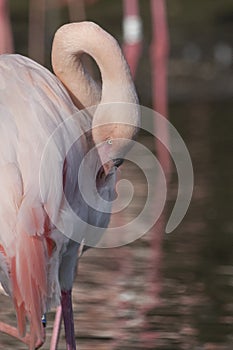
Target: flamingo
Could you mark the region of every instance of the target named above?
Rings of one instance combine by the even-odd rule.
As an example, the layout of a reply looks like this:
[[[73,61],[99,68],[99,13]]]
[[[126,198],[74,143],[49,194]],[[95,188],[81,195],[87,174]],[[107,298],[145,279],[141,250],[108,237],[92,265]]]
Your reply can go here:
[[[8,1],[6,0],[0,0],[0,54],[6,53],[11,54],[9,53],[13,53],[13,41],[12,30],[9,16]]]
[[[85,240],[89,225],[105,228],[109,225],[110,215],[109,210],[101,211],[101,195],[110,207],[115,195],[116,173],[136,134],[140,121],[137,96],[128,67],[117,41],[108,33],[96,24],[91,22],[68,23],[57,30],[54,38],[52,50],[52,63],[54,74],[30,59],[19,55],[0,55],[0,150],[0,281],[5,291],[12,299],[16,312],[19,335],[28,339],[28,345],[31,350],[43,345],[45,338],[41,318],[52,307],[60,305],[64,322],[66,343],[67,350],[76,350],[72,304],[72,287],[79,258],[88,245]],[[65,159],[54,163],[54,152],[47,152],[45,184],[42,197],[39,177],[44,150],[55,131],[73,115],[73,132],[80,132],[81,138],[73,143],[69,151],[65,147],[66,137],[63,133],[54,141],[52,150]],[[100,196],[94,196],[96,210],[86,203],[81,194],[82,183],[85,177],[78,179],[77,170],[85,157],[86,169],[93,169],[85,175],[91,176]],[[102,87],[96,84],[84,67],[81,59],[83,52],[92,56],[100,70],[102,79]],[[82,219],[82,225],[77,224],[63,206],[64,193],[74,213]],[[56,223],[62,213],[67,218],[63,222],[64,233]],[[118,108],[118,102],[122,102],[131,108]],[[94,105],[93,113],[84,112],[86,108]],[[27,321],[30,326],[30,333],[25,337]],[[72,239],[77,232],[80,239]],[[90,157],[86,156],[92,150]]]

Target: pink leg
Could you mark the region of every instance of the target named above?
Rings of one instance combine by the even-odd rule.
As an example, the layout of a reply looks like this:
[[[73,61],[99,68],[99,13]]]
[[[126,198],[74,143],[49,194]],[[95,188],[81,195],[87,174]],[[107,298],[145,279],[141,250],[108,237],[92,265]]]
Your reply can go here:
[[[2,322],[0,322],[0,332],[2,332],[17,339],[22,342],[29,346],[30,344],[30,334],[26,334],[24,337],[20,337],[18,331],[18,329],[12,326]],[[44,332],[43,336],[43,340],[36,343],[36,349],[38,349],[44,344],[45,338],[45,330],[42,332]]]
[[[9,53],[13,53],[13,41],[11,25],[9,15],[8,5],[8,1],[6,0],[0,0],[0,54],[6,53],[11,54]]]
[[[74,329],[73,310],[72,307],[72,295],[71,297],[72,291],[70,290],[68,291],[62,291],[61,296],[61,301],[62,311],[64,322],[65,331],[66,345],[66,349],[69,350],[76,350],[75,338]]]
[[[62,313],[62,309],[61,305],[57,307],[55,319],[53,329],[52,337],[50,345],[50,350],[56,350],[58,345],[60,331],[61,323]]]
[[[11,336],[19,340],[28,345],[29,345],[30,341],[30,337],[29,334],[26,334],[26,336],[22,338],[19,336],[18,329],[7,324],[2,322],[0,322],[0,332],[2,332]]]
[[[38,349],[43,346],[44,343],[46,338],[46,334],[45,327],[43,329],[43,334],[42,332],[43,337],[42,340],[37,342],[35,346],[35,349]]]

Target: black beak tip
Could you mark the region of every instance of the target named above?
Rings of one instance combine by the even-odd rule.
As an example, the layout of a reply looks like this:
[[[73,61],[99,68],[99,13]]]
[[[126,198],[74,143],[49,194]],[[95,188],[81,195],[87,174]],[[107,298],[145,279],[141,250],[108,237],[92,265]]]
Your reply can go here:
[[[117,168],[121,166],[123,164],[124,160],[123,158],[115,158],[117,159],[113,159],[114,166],[118,167]]]

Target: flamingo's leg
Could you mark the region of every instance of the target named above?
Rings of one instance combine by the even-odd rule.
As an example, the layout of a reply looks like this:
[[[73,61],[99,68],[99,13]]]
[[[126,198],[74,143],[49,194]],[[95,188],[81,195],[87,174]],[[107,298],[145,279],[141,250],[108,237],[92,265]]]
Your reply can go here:
[[[35,346],[35,349],[38,349],[43,346],[44,342],[45,344],[46,334],[45,327],[43,327],[42,334],[42,339],[38,341],[37,342]]]
[[[62,315],[62,309],[61,305],[57,307],[55,319],[53,329],[52,337],[50,345],[50,350],[56,350],[58,345],[59,338],[60,332],[61,323]]]
[[[15,338],[19,340],[28,345],[29,345],[30,339],[30,335],[28,334],[24,337],[23,338],[19,336],[18,329],[7,324],[2,322],[0,322],[0,332],[2,332]]]
[[[19,340],[29,346],[30,346],[30,334],[27,333],[24,337],[20,337],[18,331],[18,329],[12,326],[2,322],[0,322],[0,332],[2,332],[15,338]],[[45,338],[45,330],[43,333],[43,338],[42,340],[37,342],[36,347],[36,349],[38,349],[44,344]]]
[[[74,329],[73,310],[72,305],[72,295],[71,297],[72,291],[70,290],[66,291],[62,291],[61,294],[61,299],[62,313],[64,321],[65,332],[66,344],[66,349],[69,350],[76,350],[75,338]]]

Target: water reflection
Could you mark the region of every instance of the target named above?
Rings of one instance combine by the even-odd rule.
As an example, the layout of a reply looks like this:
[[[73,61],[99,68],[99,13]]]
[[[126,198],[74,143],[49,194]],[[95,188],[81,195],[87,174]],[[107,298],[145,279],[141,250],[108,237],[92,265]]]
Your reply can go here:
[[[233,303],[232,296],[233,288],[232,245],[233,241],[232,202],[233,195],[231,182],[232,178],[231,154],[232,150],[232,104],[191,103],[172,105],[170,113],[172,122],[186,142],[194,164],[195,184],[193,199],[189,210],[181,225],[172,234],[166,235],[162,232],[166,216],[165,212],[155,228],[141,239],[127,246],[113,249],[93,249],[85,253],[79,267],[79,276],[76,281],[74,291],[74,309],[78,348],[82,350],[96,349],[101,350],[155,349],[162,350],[182,349],[207,350],[231,350],[233,342]],[[14,323],[14,312],[7,299],[1,295],[1,319]],[[11,338],[1,334],[0,349],[24,349],[25,347]],[[177,176],[173,172],[169,191],[168,214],[176,198]],[[52,312],[48,317],[48,339],[43,349],[48,349],[53,317]],[[154,142],[148,135],[143,142],[153,147]],[[64,349],[64,335],[62,331],[59,349]],[[135,174],[139,186],[143,179]]]

